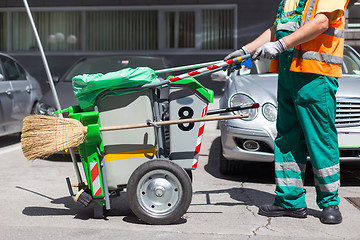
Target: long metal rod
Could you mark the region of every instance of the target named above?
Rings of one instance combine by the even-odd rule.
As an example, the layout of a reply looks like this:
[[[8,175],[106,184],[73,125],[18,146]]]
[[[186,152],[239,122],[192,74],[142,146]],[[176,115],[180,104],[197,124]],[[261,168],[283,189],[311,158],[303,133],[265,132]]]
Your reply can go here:
[[[172,72],[184,70],[195,68],[198,68],[215,64],[217,64],[223,61],[219,61],[220,60],[216,61],[204,63],[202,63],[191,65],[183,66],[171,68],[166,69],[156,70],[155,71],[156,74],[168,72]]]
[[[60,114],[60,117],[63,117],[60,111],[61,109],[60,103],[55,87],[50,70],[43,48],[38,32],[31,13],[27,0],[23,0],[33,31],[38,45],[41,56],[43,62],[50,87],[53,95],[57,110],[59,110]],[[71,147],[70,149],[70,153],[77,177],[79,183],[83,182],[82,179],[77,163],[77,162],[74,151]]]
[[[227,120],[239,118],[245,118],[249,117],[249,114],[239,114],[237,115],[229,115],[215,116],[199,118],[191,118],[175,120],[160,121],[156,122],[143,123],[126,125],[110,126],[100,127],[99,130],[102,131],[109,131],[120,130],[131,129],[140,128],[151,127],[156,125],[161,126],[174,124],[191,123],[198,122],[202,122],[218,120]],[[86,126],[83,131],[87,131]]]
[[[211,110],[208,111],[206,115],[212,115],[216,114],[225,113],[236,111],[239,111],[248,109],[252,109],[259,108],[259,104],[257,103],[250,103],[248,104],[243,104],[239,106],[226,108]]]
[[[54,97],[55,102],[57,110],[61,110],[61,108],[57,93],[55,87],[50,70],[48,64],[42,45],[39,35],[32,16],[27,0],[23,0],[29,19],[35,35],[36,40],[38,44],[39,49],[41,56],[45,69],[49,84],[50,84],[51,90]]]

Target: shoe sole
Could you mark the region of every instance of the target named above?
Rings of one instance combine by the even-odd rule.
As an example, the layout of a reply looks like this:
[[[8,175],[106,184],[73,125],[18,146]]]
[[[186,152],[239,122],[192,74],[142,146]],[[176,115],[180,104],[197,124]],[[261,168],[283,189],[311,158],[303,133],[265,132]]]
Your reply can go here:
[[[320,218],[321,223],[326,224],[338,224],[342,223],[342,219],[340,220],[328,220],[326,221]]]
[[[286,216],[298,218],[307,218],[307,212],[306,210],[297,212],[285,211],[269,212],[263,211],[260,207],[258,214],[269,217],[277,217]]]

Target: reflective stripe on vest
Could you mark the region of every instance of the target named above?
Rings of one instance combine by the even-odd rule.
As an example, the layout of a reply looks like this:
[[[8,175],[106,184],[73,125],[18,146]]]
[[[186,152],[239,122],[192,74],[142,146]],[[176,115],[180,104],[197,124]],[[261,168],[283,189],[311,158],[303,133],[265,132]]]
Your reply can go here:
[[[299,4],[295,10],[288,12],[284,12],[285,6],[287,1],[283,0],[279,7],[277,15],[276,24],[276,31],[282,30],[289,31],[293,32],[300,28],[300,24],[302,16],[302,12],[305,2],[306,1],[300,1]]]
[[[277,32],[279,30],[291,31],[293,32],[297,30],[298,28],[299,30],[300,24],[296,22],[288,22],[284,24],[280,23],[279,23],[276,28]]]
[[[340,38],[344,38],[345,36],[345,31],[344,29],[340,29],[332,27],[330,27],[323,33],[322,34],[336,37]]]
[[[311,20],[311,18],[315,5],[316,4],[318,0],[310,0],[308,6],[307,10],[306,12],[306,8],[305,6],[306,15],[303,15],[303,19],[301,23],[301,26],[305,25],[305,24]]]
[[[295,58],[299,58],[304,59],[317,61],[327,63],[341,65],[343,61],[343,58],[341,57],[335,56],[328,54],[321,53],[310,51],[303,51],[295,48],[293,57]]]

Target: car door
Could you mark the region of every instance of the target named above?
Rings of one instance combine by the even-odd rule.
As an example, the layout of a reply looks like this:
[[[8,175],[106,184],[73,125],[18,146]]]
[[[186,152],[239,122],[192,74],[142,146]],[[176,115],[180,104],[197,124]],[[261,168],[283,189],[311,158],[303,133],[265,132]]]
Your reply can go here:
[[[6,74],[11,85],[12,91],[13,102],[12,117],[15,121],[22,121],[24,117],[30,113],[31,109],[31,87],[30,83],[27,79],[26,74],[23,68],[13,60],[4,56],[2,60],[3,68]]]
[[[10,124],[11,124],[12,120],[13,101],[14,100],[13,95],[13,91],[10,82],[7,78],[5,73],[3,69],[3,65],[1,63],[1,57],[0,60],[0,134],[4,132],[6,132],[6,126]]]

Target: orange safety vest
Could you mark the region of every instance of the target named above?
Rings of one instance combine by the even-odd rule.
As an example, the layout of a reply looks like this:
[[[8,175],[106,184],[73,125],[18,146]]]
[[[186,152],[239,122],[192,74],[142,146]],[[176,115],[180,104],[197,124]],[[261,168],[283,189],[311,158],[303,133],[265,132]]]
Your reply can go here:
[[[290,70],[296,72],[311,73],[340,78],[342,77],[342,72],[343,54],[345,30],[344,28],[345,24],[345,18],[343,14],[336,19],[338,20],[332,22],[327,30],[314,39],[296,46],[294,50],[294,53]],[[300,27],[304,25],[315,17],[318,3],[318,0],[307,0],[302,16]],[[278,72],[278,60],[273,59],[270,68],[270,72]],[[344,12],[348,4],[349,0],[347,0],[344,9]]]

